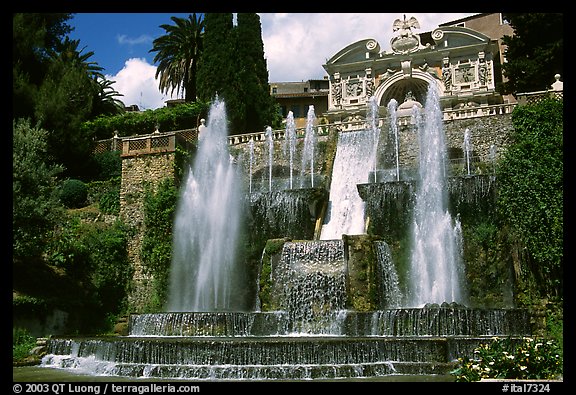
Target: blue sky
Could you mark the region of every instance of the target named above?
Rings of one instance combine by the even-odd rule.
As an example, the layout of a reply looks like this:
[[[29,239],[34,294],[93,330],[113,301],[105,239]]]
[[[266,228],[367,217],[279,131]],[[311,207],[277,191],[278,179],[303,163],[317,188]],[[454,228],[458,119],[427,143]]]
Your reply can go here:
[[[262,35],[270,82],[291,82],[323,78],[325,74],[322,64],[343,48],[357,41],[372,38],[380,43],[381,50],[388,51],[390,40],[393,36],[392,25],[395,19],[403,19],[403,13],[260,13]],[[163,107],[165,100],[179,97],[162,94],[154,77],[156,69],[153,60],[155,53],[149,53],[154,39],[166,33],[161,24],[174,25],[170,16],[186,18],[192,13],[77,13],[68,23],[75,28],[69,37],[80,40],[80,48],[86,47],[84,53],[91,51],[95,54],[90,59],[103,67],[108,79],[116,82],[113,86],[115,90],[124,95],[121,99],[125,105],[137,104],[142,110]],[[453,21],[476,13],[406,13],[407,18],[416,17],[422,27],[414,33],[430,31],[442,23]]]

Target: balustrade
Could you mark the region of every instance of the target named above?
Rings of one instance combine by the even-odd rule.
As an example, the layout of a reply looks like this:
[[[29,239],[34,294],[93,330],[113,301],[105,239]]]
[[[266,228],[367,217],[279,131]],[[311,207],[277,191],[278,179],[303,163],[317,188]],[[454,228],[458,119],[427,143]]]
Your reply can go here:
[[[155,133],[132,137],[115,137],[111,139],[101,140],[96,143],[95,152],[99,153],[111,150],[116,150],[121,147],[122,157],[163,152],[174,152],[177,139],[189,143],[197,139],[198,133],[196,128],[177,131],[162,133]],[[506,103],[495,105],[463,108],[443,111],[445,121],[466,119],[498,115],[511,114],[517,103]],[[321,124],[316,126],[316,134],[321,136],[336,132],[357,130],[366,126],[366,122],[362,120],[352,120],[354,121],[328,124]],[[227,136],[229,145],[235,145],[249,142],[251,140],[258,142],[266,141],[266,131]],[[272,140],[283,140],[285,136],[285,129],[272,130]],[[399,117],[397,121],[399,126],[409,125],[412,121],[412,116]],[[305,134],[305,128],[298,128],[295,135],[299,138],[303,138]],[[386,118],[379,118],[379,126],[388,122]],[[553,93],[561,99],[562,91]],[[532,101],[543,96],[536,95]]]

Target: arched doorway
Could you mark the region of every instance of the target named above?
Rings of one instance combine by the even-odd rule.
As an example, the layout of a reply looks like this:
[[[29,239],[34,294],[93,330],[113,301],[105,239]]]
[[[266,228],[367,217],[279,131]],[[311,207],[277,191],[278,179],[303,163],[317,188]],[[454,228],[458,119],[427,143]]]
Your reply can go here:
[[[437,79],[428,73],[416,70],[412,70],[412,76],[407,78],[402,72],[398,72],[389,78],[377,88],[374,95],[380,107],[386,107],[393,97],[399,104],[403,103],[408,93],[411,92],[415,101],[424,104],[428,90],[429,84],[434,84],[442,95],[443,91],[443,84]]]

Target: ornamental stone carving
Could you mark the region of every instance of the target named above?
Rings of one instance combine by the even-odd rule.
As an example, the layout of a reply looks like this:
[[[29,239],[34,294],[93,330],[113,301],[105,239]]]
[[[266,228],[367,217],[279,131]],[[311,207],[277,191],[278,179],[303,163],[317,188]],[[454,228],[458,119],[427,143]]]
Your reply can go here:
[[[407,20],[404,14],[404,20],[396,19],[393,24],[393,30],[394,32],[398,31],[398,35],[392,38],[390,44],[394,53],[399,54],[407,54],[418,51],[421,48],[420,35],[412,33],[412,29],[415,28],[419,29],[420,27],[419,23],[414,16]]]

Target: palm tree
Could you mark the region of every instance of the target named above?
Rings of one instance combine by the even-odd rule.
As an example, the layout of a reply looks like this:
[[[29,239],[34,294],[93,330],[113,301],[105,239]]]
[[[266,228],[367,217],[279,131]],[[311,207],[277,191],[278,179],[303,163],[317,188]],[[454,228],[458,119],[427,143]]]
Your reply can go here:
[[[159,37],[153,41],[153,48],[148,52],[157,52],[154,58],[154,62],[159,62],[155,77],[160,76],[159,85],[161,92],[173,94],[174,90],[185,93],[185,101],[190,102],[196,100],[196,76],[198,62],[203,48],[203,38],[204,22],[195,13],[187,18],[170,17],[176,26],[165,24],[159,26],[166,31],[166,35]]]
[[[93,51],[82,53],[86,48],[78,49],[81,40],[70,40],[69,37],[65,37],[64,41],[57,44],[55,50],[49,51],[50,57],[55,61],[60,61],[65,64],[67,64],[84,69],[90,78],[104,78],[104,76],[101,72],[104,67],[99,66],[97,62],[87,60],[94,55]]]
[[[85,52],[86,47],[79,49],[80,40],[71,40],[66,36],[63,42],[57,44],[55,50],[49,51],[51,59],[56,62],[78,68],[84,71],[93,85],[94,99],[92,104],[91,117],[95,117],[104,114],[116,114],[124,112],[124,104],[117,97],[124,96],[111,87],[116,82],[108,80],[102,72],[103,67],[99,66],[97,62],[88,60],[95,54],[91,51]]]

